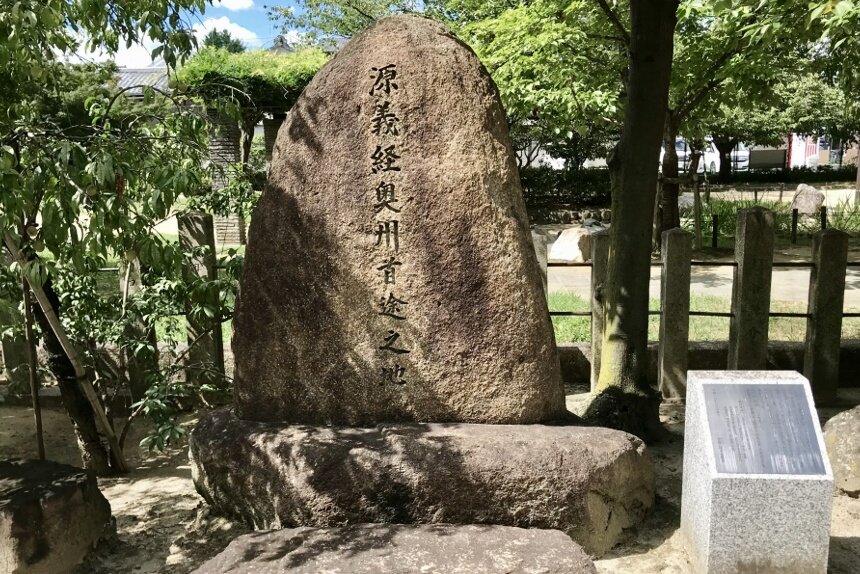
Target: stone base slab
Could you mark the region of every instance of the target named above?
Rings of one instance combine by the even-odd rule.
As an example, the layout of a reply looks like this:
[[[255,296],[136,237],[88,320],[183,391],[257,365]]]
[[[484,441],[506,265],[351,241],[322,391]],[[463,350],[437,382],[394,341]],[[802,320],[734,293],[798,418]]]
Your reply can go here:
[[[307,526],[322,527],[364,523],[487,524],[562,530],[595,556],[614,546],[623,530],[638,523],[653,503],[655,484],[653,466],[640,439],[622,432],[601,428],[564,426],[451,424],[385,424],[372,428],[318,427],[244,421],[225,409],[205,415],[190,436],[190,449],[193,477],[197,490],[216,510],[261,529]]]
[[[247,534],[236,539],[221,553],[201,566],[194,574],[296,574],[314,572],[361,574],[398,574],[410,572],[458,574],[596,574],[595,566],[587,554],[565,534],[556,530],[530,530],[499,526],[409,525],[363,524],[328,529],[302,528]]]

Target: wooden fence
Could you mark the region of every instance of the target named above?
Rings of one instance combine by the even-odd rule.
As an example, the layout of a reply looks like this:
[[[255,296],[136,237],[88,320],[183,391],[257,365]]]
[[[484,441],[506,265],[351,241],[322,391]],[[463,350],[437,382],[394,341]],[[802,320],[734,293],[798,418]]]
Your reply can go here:
[[[803,373],[811,382],[816,399],[822,403],[833,402],[837,393],[842,320],[847,317],[860,317],[860,313],[844,313],[843,306],[847,267],[860,267],[860,262],[848,262],[848,235],[842,231],[825,228],[814,235],[811,262],[774,262],[774,214],[761,206],[738,211],[735,257],[732,261],[695,261],[691,259],[692,234],[680,229],[666,231],[662,237],[662,260],[652,262],[652,266],[661,268],[660,310],[648,312],[660,316],[658,351],[658,384],[664,398],[683,398],[685,393],[689,336],[689,318],[697,316],[730,318],[728,370],[764,370],[767,362],[769,318],[774,317],[805,318],[807,322]],[[605,311],[595,289],[606,281],[609,249],[609,232],[603,231],[593,235],[591,261],[584,263],[547,263],[546,237],[534,233],[536,253],[546,282],[547,267],[591,267],[591,311],[551,311],[553,317],[590,316],[592,337],[591,386],[595,386],[600,370],[600,353]],[[734,268],[730,312],[690,311],[691,268],[695,266]],[[770,312],[772,270],[780,267],[811,268],[807,311],[803,313]]]

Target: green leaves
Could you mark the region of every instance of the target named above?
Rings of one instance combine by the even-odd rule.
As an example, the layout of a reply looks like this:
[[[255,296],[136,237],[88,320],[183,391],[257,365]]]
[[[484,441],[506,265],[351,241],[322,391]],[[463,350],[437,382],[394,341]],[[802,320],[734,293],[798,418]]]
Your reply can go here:
[[[272,107],[288,109],[317,72],[329,58],[321,49],[307,48],[286,54],[279,54],[264,50],[258,50],[235,53],[219,48],[204,48],[178,70],[174,84],[178,89],[191,95],[197,95],[210,102],[219,99],[232,100],[244,107]]]

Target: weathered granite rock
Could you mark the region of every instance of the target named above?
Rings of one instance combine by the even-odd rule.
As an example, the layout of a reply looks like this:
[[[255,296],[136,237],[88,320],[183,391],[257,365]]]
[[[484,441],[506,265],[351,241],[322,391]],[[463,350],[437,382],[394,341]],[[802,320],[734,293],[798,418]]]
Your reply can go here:
[[[531,239],[507,123],[495,86],[473,52],[438,23],[414,16],[387,17],[346,44],[305,89],[279,133],[267,187],[253,216],[234,323],[235,398],[238,415],[253,420],[322,424],[367,425],[381,421],[452,421],[494,423],[527,423],[550,420],[564,413],[563,389],[552,329]]]
[[[111,526],[111,506],[99,490],[94,476],[79,468],[48,461],[22,460],[0,460],[0,572],[12,574],[62,574],[70,571],[81,562],[87,553]]]
[[[383,424],[375,428],[313,427],[252,422],[239,419],[226,409],[206,415],[190,435],[190,451],[196,488],[215,509],[261,529],[297,526],[326,526],[372,522],[417,523],[477,523],[563,530],[592,554],[602,554],[616,542],[622,530],[637,523],[654,501],[654,470],[640,439],[616,430],[586,427],[527,425],[421,424]]]
[[[552,245],[549,252],[549,262],[585,262],[591,260],[592,244],[592,235],[606,228],[591,218],[583,226],[566,229],[561,232],[556,240]]]
[[[361,524],[327,529],[309,528],[288,529],[244,535],[235,540],[221,553],[200,567],[195,574],[298,574],[325,572],[351,574],[400,574],[404,573],[477,574],[596,574],[595,566],[587,554],[565,534],[556,530],[529,530],[498,526],[459,526],[443,524],[423,526]]]
[[[824,193],[809,185],[805,184],[799,184],[791,203],[791,209],[798,209],[799,215],[807,215],[811,216],[818,215],[821,207],[824,203],[826,197]]]
[[[834,477],[834,485],[847,494],[855,498],[860,496],[860,406],[841,413],[831,418],[824,426],[824,439]]]

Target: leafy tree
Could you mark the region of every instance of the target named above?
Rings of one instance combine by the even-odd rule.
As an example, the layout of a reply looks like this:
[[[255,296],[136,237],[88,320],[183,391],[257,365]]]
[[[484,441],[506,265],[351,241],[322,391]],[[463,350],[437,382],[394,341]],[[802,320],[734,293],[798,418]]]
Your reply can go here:
[[[792,22],[803,18],[805,8],[796,3],[749,2],[742,0],[713,0],[708,2],[687,1],[681,4],[676,35],[672,82],[663,145],[665,151],[662,164],[661,229],[668,229],[679,226],[678,197],[678,161],[674,143],[681,131],[695,132],[697,128],[684,125],[705,117],[708,109],[742,108],[746,111],[769,107],[776,98],[771,88],[788,74],[796,74],[802,71],[812,53],[812,35],[795,29]],[[720,138],[714,138],[718,149],[727,142]],[[724,172],[731,167],[728,161],[720,164]],[[770,30],[765,36],[756,32],[760,29]]]
[[[702,142],[701,124],[704,111],[739,104],[742,92],[765,101],[781,57],[803,51],[818,34],[816,28],[825,14],[830,20],[832,50],[853,44],[854,3],[849,0],[833,0],[823,3],[728,0],[660,0],[629,2],[622,0],[553,0],[482,2],[475,0],[426,1],[422,7],[427,14],[446,21],[478,53],[499,87],[517,141],[546,143],[548,134],[584,133],[590,118],[621,134],[608,162],[613,176],[613,215],[608,281],[601,291],[606,317],[601,372],[596,396],[586,416],[591,420],[648,437],[659,424],[656,399],[645,380],[652,212],[655,206],[660,142],[667,142],[663,168],[663,228],[677,227],[677,161],[674,140],[684,129]],[[381,15],[402,10],[400,4],[379,0],[362,2],[305,0],[306,17],[301,23],[314,29],[320,38],[351,35]]]
[[[300,11],[293,7],[279,6],[269,8],[270,19],[283,23],[284,30],[295,29],[306,31],[306,37],[308,41],[327,48],[336,47],[336,40],[351,37],[365,28],[375,20],[386,15],[400,13],[419,13],[427,3],[416,0],[302,0]]]
[[[62,56],[81,48],[116,51],[120,45],[149,39],[157,44],[152,53],[173,67],[194,48],[194,35],[185,19],[204,9],[204,0],[110,0],[99,3],[80,0],[3,1],[0,13],[0,169],[0,230],[5,246],[17,259],[4,273],[25,274],[36,293],[46,295],[35,309],[52,371],[59,384],[65,407],[70,415],[85,466],[101,474],[124,469],[122,451],[115,439],[105,448],[103,437],[119,435],[99,413],[103,406],[86,392],[88,373],[97,372],[93,346],[111,343],[136,356],[154,351],[145,341],[130,339],[124,326],[137,319],[152,327],[157,318],[169,313],[177,297],[193,297],[195,292],[174,279],[173,271],[184,256],[175,245],[152,231],[157,223],[174,213],[179,196],[194,198],[206,188],[208,179],[203,166],[205,123],[190,107],[151,88],[142,88],[143,105],[136,104],[110,81],[111,68],[65,66]],[[136,412],[149,414],[156,422],[156,445],[175,437],[179,428],[172,422],[171,397],[185,393],[169,370],[152,372],[148,391],[135,407]],[[145,288],[138,297],[98,298],[96,270],[117,260],[143,262]],[[109,385],[96,384],[97,392],[112,393]],[[223,286],[195,286],[196,291]],[[74,344],[64,345],[66,335]]]
[[[258,50],[236,53],[216,48],[204,48],[178,70],[174,83],[178,90],[193,97],[199,97],[211,107],[222,107],[227,112],[237,117],[242,135],[242,163],[247,164],[250,154],[254,128],[266,112],[286,112],[294,103],[304,88],[329,57],[319,48],[308,47],[288,54],[279,54],[264,50]]]
[[[224,30],[220,31],[216,29],[211,31],[204,37],[203,44],[204,47],[213,48],[219,48],[231,53],[240,53],[245,51],[245,46],[240,40],[233,38],[228,30]]]

